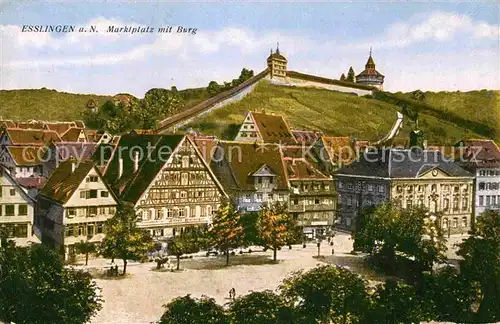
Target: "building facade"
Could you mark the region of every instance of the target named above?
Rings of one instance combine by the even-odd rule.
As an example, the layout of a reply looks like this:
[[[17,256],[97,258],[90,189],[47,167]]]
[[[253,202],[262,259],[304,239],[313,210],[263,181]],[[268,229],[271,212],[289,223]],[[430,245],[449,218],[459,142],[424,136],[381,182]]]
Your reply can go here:
[[[243,213],[250,212],[259,211],[263,205],[276,202],[285,203],[289,203],[289,187],[279,146],[275,144],[265,144],[247,143],[227,141],[221,141],[219,144],[212,160],[211,167],[217,177],[230,197],[235,206]]]
[[[38,238],[34,235],[35,231],[33,227],[34,221],[34,210],[35,202],[17,182],[8,169],[0,165],[0,232],[1,236],[6,235],[9,240],[13,240],[18,246],[25,246],[31,243],[39,242]]]
[[[194,143],[188,136],[178,135],[164,135],[132,134],[122,136],[116,148],[112,159],[106,169],[105,177],[109,180],[122,201],[133,205],[138,216],[138,227],[148,230],[152,236],[158,239],[165,239],[184,232],[185,228],[206,226],[212,222],[212,218],[221,203],[227,196],[216,178],[213,174]],[[152,149],[146,154],[148,145]]]
[[[284,56],[280,54],[279,47],[277,47],[275,52],[273,53],[272,48],[270,54],[268,58],[267,57],[267,62],[268,68],[270,75],[271,78],[281,77],[282,78],[286,77],[287,67],[288,60],[287,62],[287,60]]]
[[[475,199],[474,214],[477,217],[486,210],[500,210],[500,150],[494,141],[490,140],[475,139],[473,140],[463,140],[457,143],[455,147],[460,148],[459,164],[475,175],[475,188],[474,193]]]
[[[94,164],[91,160],[82,161],[68,160],[61,163],[49,178],[41,190],[37,200],[37,225],[41,230],[43,242],[60,249],[66,258],[74,254],[74,244],[82,241],[96,243],[101,242],[105,235],[105,222],[114,216],[118,201]]]
[[[304,233],[309,239],[320,238],[324,236],[328,230],[333,228],[336,218],[336,198],[333,181],[332,177],[324,174],[316,167],[315,162],[306,155],[302,146],[295,147],[290,146],[281,148],[285,165],[285,168],[290,187],[290,197],[288,205],[288,211],[297,221],[297,225],[302,227]]]
[[[440,152],[423,150],[417,151],[401,149],[387,149],[383,148],[366,152],[360,156],[360,160],[342,168],[335,174],[336,187],[338,192],[340,223],[347,228],[352,229],[357,215],[362,208],[390,201],[404,208],[409,208],[413,206],[424,206],[431,212],[442,213],[441,223],[442,229],[451,233],[465,233],[470,229],[473,210],[473,176],[457,164],[443,157]]]

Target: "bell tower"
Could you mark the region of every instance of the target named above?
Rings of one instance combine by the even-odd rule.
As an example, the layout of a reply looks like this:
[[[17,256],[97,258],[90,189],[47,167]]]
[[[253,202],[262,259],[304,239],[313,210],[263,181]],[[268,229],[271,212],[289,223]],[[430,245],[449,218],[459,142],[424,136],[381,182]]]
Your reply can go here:
[[[286,77],[287,65],[287,60],[284,56],[280,54],[279,46],[279,42],[277,45],[276,51],[274,54],[272,48],[269,56],[267,59],[267,63],[269,71],[271,78],[280,77]]]

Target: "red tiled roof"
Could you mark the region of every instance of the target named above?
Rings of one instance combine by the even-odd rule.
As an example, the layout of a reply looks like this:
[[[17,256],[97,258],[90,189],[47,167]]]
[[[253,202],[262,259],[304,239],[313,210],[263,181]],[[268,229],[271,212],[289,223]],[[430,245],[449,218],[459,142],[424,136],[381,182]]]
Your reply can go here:
[[[283,117],[279,115],[273,115],[262,113],[250,112],[262,137],[265,143],[291,143],[295,144],[296,142],[295,138],[292,133],[288,125]]]
[[[41,146],[50,142],[59,142],[62,140],[55,131],[47,130],[22,129],[18,128],[9,128],[5,130],[7,135],[10,139],[13,145],[24,145]]]
[[[43,163],[42,161],[46,151],[46,147],[40,146],[8,146],[7,149],[14,161],[17,166],[28,166],[39,165]]]

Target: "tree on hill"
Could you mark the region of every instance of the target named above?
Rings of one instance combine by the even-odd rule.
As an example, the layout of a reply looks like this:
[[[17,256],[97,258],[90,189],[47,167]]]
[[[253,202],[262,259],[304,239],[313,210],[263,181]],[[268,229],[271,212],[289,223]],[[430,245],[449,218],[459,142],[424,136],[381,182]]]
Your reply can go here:
[[[141,103],[133,112],[141,128],[146,129],[151,129],[156,127],[156,121],[164,118],[178,111],[183,105],[182,101],[177,92],[165,89],[154,88],[147,91]]]
[[[430,215],[426,209],[418,207],[403,209],[393,203],[386,203],[373,208],[368,208],[361,211],[357,218],[355,230],[353,234],[354,242],[354,249],[369,253],[374,259],[389,274],[394,274],[397,263],[396,254],[405,255],[408,261],[413,258],[418,272],[432,269],[433,264],[444,260],[446,248],[444,236],[439,225],[439,216]]]
[[[346,77],[344,73],[343,72],[340,78],[340,81],[345,81],[346,79]]]
[[[368,303],[365,282],[356,274],[344,268],[331,265],[322,265],[305,272],[301,271],[295,272],[285,279],[279,289],[287,304],[294,305],[295,320],[299,323],[360,323],[368,308]]]
[[[113,217],[105,222],[106,235],[100,247],[100,254],[109,258],[118,258],[123,260],[123,274],[126,275],[127,260],[142,260],[145,256],[147,252],[154,249],[154,244],[149,232],[137,227],[137,217],[133,208],[126,205],[120,205],[117,209],[116,213]]]
[[[349,69],[348,74],[346,80],[346,81],[351,82],[355,82],[355,73],[352,67],[352,65]]]
[[[207,88],[207,92],[208,92],[210,96],[214,96],[220,92],[221,92],[221,86],[215,81],[210,81],[210,82]]]
[[[277,250],[286,245],[289,241],[289,239],[293,232],[293,223],[291,218],[286,211],[286,205],[285,205],[278,202],[273,204],[263,207],[259,213],[258,225],[260,238],[266,248],[271,248],[273,251],[273,260],[276,261],[277,257]]]
[[[245,68],[243,68],[238,79],[240,83],[240,84],[253,77],[254,76],[254,72],[253,70],[249,70]]]
[[[101,308],[102,300],[97,287],[88,273],[65,268],[58,254],[54,251],[42,245],[34,245],[30,247],[18,247],[11,245],[3,245],[0,249],[0,321],[8,323],[31,323],[35,324],[50,323],[87,323]]]
[[[500,212],[496,211],[486,211],[478,217],[474,228],[471,232],[469,237],[460,244],[457,254],[463,258],[460,262],[460,272],[468,281],[478,283],[480,289],[481,297],[479,309],[477,313],[477,320],[481,322],[494,322],[500,320]]]
[[[215,215],[209,233],[210,241],[212,246],[226,254],[226,265],[229,265],[229,260],[230,250],[239,247],[241,244],[241,236],[243,232],[240,222],[240,216],[231,203],[225,202],[220,206]]]
[[[192,298],[189,294],[183,297],[179,297],[174,299],[164,306],[166,310],[158,323],[161,324],[190,324],[195,323],[218,324],[228,324],[230,323],[223,307],[217,304],[213,298],[203,297],[200,299]]]
[[[83,254],[85,254],[85,265],[88,265],[88,262],[89,254],[94,253],[97,251],[95,243],[89,242],[82,241],[75,243],[74,246],[76,253]]]
[[[293,308],[287,305],[284,301],[282,297],[269,290],[259,292],[252,292],[246,295],[240,297],[230,304],[230,317],[232,322],[242,324],[267,323],[284,324],[293,323]]]
[[[85,111],[83,115],[83,118],[87,127],[99,130],[105,130],[113,134],[118,134],[129,130],[135,127],[135,122],[134,117],[130,115],[128,109],[123,102],[119,102],[116,104],[113,100],[109,100],[100,105],[97,112]]]

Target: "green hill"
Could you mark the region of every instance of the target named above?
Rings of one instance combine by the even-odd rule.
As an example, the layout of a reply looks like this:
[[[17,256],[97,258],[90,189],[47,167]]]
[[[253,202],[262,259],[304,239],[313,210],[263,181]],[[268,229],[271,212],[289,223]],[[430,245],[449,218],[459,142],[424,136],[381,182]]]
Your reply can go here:
[[[360,139],[375,140],[380,138],[390,130],[396,118],[396,111],[402,111],[401,103],[424,106],[419,115],[420,127],[425,133],[429,143],[452,144],[464,137],[484,137],[498,139],[499,134],[494,132],[498,128],[498,115],[499,91],[474,91],[469,99],[469,93],[459,93],[455,92],[441,93],[436,97],[429,93],[427,97],[428,103],[421,103],[409,100],[410,96],[406,94],[396,94],[384,93],[376,98],[359,97],[348,94],[313,88],[283,87],[261,82],[254,91],[241,100],[214,111],[186,126],[208,133],[212,133],[227,139],[233,138],[247,111],[262,111],[284,115],[293,128],[319,130],[329,135],[344,135],[354,136]],[[414,123],[405,118],[404,127],[397,137],[406,138]],[[483,114],[476,114],[478,104]],[[447,102],[452,103],[453,108],[447,108]],[[431,106],[436,103],[444,106]]]
[[[92,99],[99,105],[113,97],[109,96],[104,96],[89,94],[74,94],[43,88],[41,89],[9,90],[0,90],[0,119],[25,120],[30,119],[66,121],[73,120],[82,120],[82,114],[86,109],[87,102]]]

